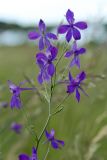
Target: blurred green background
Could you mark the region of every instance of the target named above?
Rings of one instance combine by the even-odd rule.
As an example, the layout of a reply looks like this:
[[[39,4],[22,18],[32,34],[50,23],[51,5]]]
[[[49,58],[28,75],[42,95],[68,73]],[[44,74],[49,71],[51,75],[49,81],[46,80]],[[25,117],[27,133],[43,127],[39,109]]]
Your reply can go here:
[[[107,160],[107,26],[105,4],[101,9],[105,12],[101,12],[102,14],[97,14],[100,10],[101,4],[107,3],[104,1],[95,1],[96,7],[96,12],[92,11],[93,13],[90,18],[91,11],[89,7],[90,12],[83,16],[82,14],[83,12],[81,8],[80,8],[80,18],[86,19],[88,23],[88,27],[87,31],[82,32],[82,39],[79,44],[79,45],[87,48],[87,54],[81,57],[81,70],[85,70],[87,73],[87,78],[86,83],[84,87],[89,96],[90,97],[86,97],[81,93],[81,100],[79,104],[75,101],[74,95],[70,96],[67,101],[63,104],[64,108],[62,112],[56,115],[50,122],[48,129],[54,128],[56,131],[56,138],[65,140],[65,147],[60,150],[55,151],[51,148],[47,159],[56,160],[54,159],[65,160]],[[35,26],[33,20],[33,19],[24,22],[24,17],[23,19],[23,23],[18,21],[18,12],[16,18],[11,16],[10,17],[2,16],[3,12],[2,11],[1,16],[0,25],[0,102],[5,101],[9,103],[11,96],[11,94],[8,89],[7,80],[12,80],[16,84],[22,81],[26,78],[30,79],[36,87],[41,88],[41,87],[37,82],[38,69],[35,63],[35,56],[38,51],[37,44],[36,42],[30,42],[27,36],[28,32],[36,28],[37,28],[37,21]],[[23,110],[11,110],[9,106],[6,108],[0,106],[0,160],[17,160],[20,153],[24,152],[30,155],[32,146],[35,145],[35,140],[25,127],[29,126],[32,130],[35,135],[35,133],[39,134],[44,124],[47,117],[48,108],[47,103],[38,96],[36,92],[28,92],[30,91],[22,93],[21,97],[23,104]],[[65,87],[59,86],[55,91],[52,102],[52,110],[65,95]],[[22,132],[20,135],[15,134],[10,128],[12,122],[20,123],[24,125]],[[46,140],[44,136],[40,145],[39,152],[39,159],[42,160],[48,146],[43,143]],[[48,24],[47,30],[51,31],[56,32],[56,23],[60,21],[56,19],[50,21],[48,16],[46,20]],[[67,8],[71,8],[68,2],[68,6],[62,8],[62,20]],[[79,17],[77,9],[78,7],[78,3],[74,3],[74,11],[76,10],[77,17]],[[63,60],[59,66],[59,70],[63,70],[62,66],[67,63],[66,59],[63,63]],[[61,54],[61,50],[63,46],[63,39],[60,39],[61,41],[59,52],[59,56]],[[72,70],[74,76],[78,71],[75,66]],[[33,18],[36,12],[31,14]],[[25,86],[31,86],[28,82]],[[92,3],[90,0],[90,7]],[[82,0],[82,4],[85,2]],[[46,12],[43,10],[43,14]],[[63,7],[64,5],[64,0],[63,1]],[[42,17],[37,17],[37,19]],[[28,26],[28,21],[30,22]],[[47,9],[48,12],[48,6]]]

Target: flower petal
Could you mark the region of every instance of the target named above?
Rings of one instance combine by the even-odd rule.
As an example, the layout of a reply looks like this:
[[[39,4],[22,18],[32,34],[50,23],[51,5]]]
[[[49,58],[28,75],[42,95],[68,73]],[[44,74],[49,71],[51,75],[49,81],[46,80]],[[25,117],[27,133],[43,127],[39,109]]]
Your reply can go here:
[[[87,53],[86,52],[86,49],[85,48],[81,48],[75,51],[76,55],[83,54]]]
[[[75,88],[76,87],[72,85],[68,85],[67,88],[67,93],[71,94],[72,93],[74,92]]]
[[[28,33],[28,37],[30,40],[34,40],[39,38],[40,36],[41,35],[37,32],[30,32]]]
[[[55,46],[51,46],[48,48],[51,53],[52,59],[52,61],[55,60],[56,57],[58,52],[58,48],[54,47]]]
[[[36,54],[36,59],[44,60],[47,61],[47,58],[45,54],[41,52]]]
[[[73,78],[70,72],[69,73],[68,78],[69,76],[69,81],[72,82],[73,80]]]
[[[14,107],[19,108],[21,107],[21,101],[19,96],[13,95],[11,99],[10,105],[13,110]]]
[[[64,141],[60,140],[56,140],[60,145],[64,146],[65,145]]]
[[[39,24],[39,28],[40,32],[45,32],[46,28],[44,21],[41,19],[40,18]]]
[[[77,74],[77,78],[78,78],[80,82],[84,80],[85,78],[86,80],[86,74],[83,70],[78,76]]]
[[[39,41],[39,49],[42,50],[44,49],[44,44],[43,37],[41,37]]]
[[[33,147],[32,150],[32,156],[31,160],[37,160],[37,151],[35,147]]]
[[[68,43],[69,43],[72,37],[72,29],[69,29],[66,35],[66,39]]]
[[[50,47],[51,43],[50,45],[50,42],[46,36],[45,37],[45,43],[46,47]]]
[[[88,27],[86,22],[81,22],[83,21],[79,22],[78,22],[73,25],[82,30],[83,30],[87,28]]]
[[[47,139],[50,140],[51,136],[46,129],[45,134]]]
[[[75,59],[75,57],[74,57],[70,64],[70,67],[72,67],[76,64]]]
[[[19,156],[19,160],[30,160],[30,157],[28,155],[24,154],[20,154]]]
[[[54,140],[53,141],[52,139],[51,144],[54,149],[58,149],[59,147],[58,142]]]
[[[80,94],[77,88],[76,91],[76,98],[79,103],[80,100]]]
[[[59,34],[63,34],[67,32],[67,30],[71,27],[68,25],[62,25],[58,27],[58,32]]]
[[[47,33],[46,36],[50,39],[57,40],[57,36],[55,34],[51,33]]]
[[[79,56],[76,56],[75,59],[75,64],[76,64],[79,69],[80,67],[80,60]]]
[[[47,67],[48,74],[52,77],[55,71],[55,69],[54,64],[50,63],[52,64],[49,64],[48,69]]]
[[[72,50],[65,53],[65,57],[68,58],[72,56],[73,55],[73,51]]]
[[[54,137],[55,133],[55,130],[53,128],[50,133],[51,137]]]
[[[79,31],[80,30],[78,30],[75,28],[73,28],[73,36],[75,40],[77,40],[81,39],[81,35]]]
[[[43,82],[42,72],[40,72],[38,76],[38,78],[37,78],[39,83],[42,84]]]
[[[69,24],[72,24],[74,21],[74,14],[69,8],[68,11],[66,13],[66,18]]]

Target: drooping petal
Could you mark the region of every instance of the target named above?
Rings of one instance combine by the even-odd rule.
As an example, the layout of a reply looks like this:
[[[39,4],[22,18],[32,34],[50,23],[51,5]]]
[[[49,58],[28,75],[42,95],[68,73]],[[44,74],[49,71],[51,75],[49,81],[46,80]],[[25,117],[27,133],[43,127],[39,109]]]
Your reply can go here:
[[[69,29],[66,35],[66,39],[68,43],[69,43],[72,37],[72,29]]]
[[[79,103],[80,100],[80,94],[77,88],[76,91],[76,98]]]
[[[81,39],[81,35],[79,31],[80,30],[78,30],[75,28],[73,28],[73,36],[75,40],[77,40]]]
[[[74,57],[70,64],[70,67],[72,67],[76,64],[75,59],[75,57]]]
[[[12,109],[16,107],[16,108],[20,108],[21,106],[21,101],[19,96],[13,95],[10,102],[10,105]]]
[[[46,28],[44,21],[41,19],[40,18],[39,24],[39,28],[40,32],[45,32]]]
[[[67,32],[67,30],[71,27],[68,25],[62,25],[58,27],[58,32],[59,34],[63,34]]]
[[[88,27],[86,22],[80,21],[82,22],[78,22],[73,25],[80,29],[83,30],[87,28]]]
[[[74,21],[74,14],[69,8],[68,11],[66,13],[66,18],[69,24],[72,24]]]
[[[59,146],[57,141],[53,140],[52,139],[51,144],[54,149],[59,149]]]
[[[30,160],[30,157],[26,154],[20,154],[19,156],[19,160]]]
[[[51,33],[47,33],[46,36],[50,39],[57,40],[57,36],[55,34]]]
[[[72,82],[73,80],[73,78],[70,72],[69,73],[68,78],[69,76],[69,81]]]
[[[52,64],[49,64],[48,69],[47,67],[48,74],[52,77],[55,71],[55,69],[54,64],[50,63]]]
[[[40,72],[37,79],[38,79],[38,81],[41,85],[43,82],[43,80],[42,73]]]
[[[80,60],[79,56],[76,56],[75,59],[75,64],[76,64],[79,69],[80,67]]]
[[[41,37],[39,41],[39,49],[42,50],[44,49],[44,44],[43,37]]]
[[[73,85],[68,85],[67,88],[67,93],[71,94],[72,93],[74,92],[75,88]]]
[[[30,40],[34,40],[39,38],[40,36],[41,35],[37,32],[30,32],[28,33],[28,37]]]
[[[73,55],[73,51],[72,50],[65,53],[65,57],[68,58],[72,56]]]

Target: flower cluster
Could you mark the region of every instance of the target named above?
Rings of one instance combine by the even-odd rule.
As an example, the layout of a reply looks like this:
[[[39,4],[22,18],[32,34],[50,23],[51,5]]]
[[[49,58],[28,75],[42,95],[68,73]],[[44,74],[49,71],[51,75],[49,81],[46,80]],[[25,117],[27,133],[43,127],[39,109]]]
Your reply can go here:
[[[45,134],[47,141],[45,142],[49,142],[54,149],[58,149],[64,146],[64,141],[56,139],[55,136],[55,132],[53,128],[50,132],[50,134],[47,130],[47,126],[51,117],[55,114],[53,113],[51,113],[51,107],[50,109],[52,96],[53,95],[53,91],[56,86],[55,85],[57,84],[56,77],[58,71],[57,70],[57,66],[62,58],[66,58],[70,59],[70,62],[68,62],[69,66],[67,72],[68,76],[67,81],[65,78],[64,82],[66,86],[66,90],[65,94],[70,95],[74,93],[75,93],[76,100],[79,102],[80,100],[80,91],[81,91],[86,95],[87,95],[83,89],[82,86],[83,82],[86,78],[86,73],[83,71],[78,74],[77,74],[76,78],[73,78],[70,70],[75,64],[80,70],[80,60],[79,56],[86,53],[86,49],[84,48],[79,48],[77,42],[81,39],[81,35],[80,30],[83,30],[87,28],[87,26],[86,22],[81,21],[79,22],[75,22],[74,14],[69,8],[66,13],[66,16],[67,24],[61,24],[58,28],[57,30],[58,34],[51,33],[52,32],[47,32],[46,26],[43,20],[41,19],[40,19],[38,27],[38,33],[37,31],[33,31],[29,32],[28,36],[30,40],[39,40],[39,46],[38,44],[39,51],[36,55],[35,57],[35,61],[39,69],[39,72],[37,78],[39,84],[43,84],[44,82],[45,81],[49,83],[50,91],[51,93],[47,96],[49,97],[48,101],[49,107],[49,115],[45,125],[40,135],[40,136],[35,137],[37,138],[37,145],[34,145],[36,146],[32,148],[32,155],[31,157],[26,154],[20,154],[19,156],[19,160],[37,160],[38,158],[37,153],[39,144],[43,135]],[[12,97],[10,103],[11,108],[21,108],[22,105],[20,97],[21,92],[27,90],[32,90],[36,88],[30,88],[26,87],[26,88],[21,87],[21,85],[25,83],[21,82],[18,86],[11,82],[12,81],[7,81],[10,89],[11,94],[12,92]],[[65,34],[66,32],[66,38],[65,36],[67,46],[71,48],[70,50],[65,50],[67,51],[62,54],[64,55],[59,56],[58,51],[59,53],[58,49],[52,40],[58,41],[58,36],[56,35],[61,34]],[[22,128],[21,124],[14,123],[11,125],[11,129],[15,131],[16,133],[20,133]],[[71,40],[73,40],[72,44],[70,44]],[[56,111],[55,115],[56,113],[60,111]],[[56,60],[56,65],[55,63]]]

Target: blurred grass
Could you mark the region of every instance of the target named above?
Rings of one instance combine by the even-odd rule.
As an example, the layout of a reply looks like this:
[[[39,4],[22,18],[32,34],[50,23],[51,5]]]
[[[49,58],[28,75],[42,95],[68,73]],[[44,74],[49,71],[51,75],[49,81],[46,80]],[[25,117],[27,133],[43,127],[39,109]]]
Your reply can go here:
[[[87,85],[86,90],[89,95],[88,98],[81,94],[81,102],[78,104],[74,98],[74,96],[70,96],[67,102],[63,104],[65,106],[63,111],[54,117],[49,124],[48,129],[54,128],[56,131],[56,136],[60,139],[64,139],[65,143],[65,147],[61,150],[57,151],[52,150],[49,154],[48,159],[55,160],[55,159],[64,160],[106,160],[107,158],[107,94],[107,80],[105,75],[107,74],[107,57],[106,52],[107,48],[106,44],[97,46],[87,45],[88,51],[87,55],[81,56],[82,65],[81,68],[87,71],[87,75],[88,79],[86,82]],[[22,94],[22,99],[24,106],[24,110],[15,110],[11,111],[10,107],[0,109],[0,160],[16,160],[19,153],[25,152],[31,155],[31,147],[35,144],[35,140],[33,139],[31,134],[29,134],[25,126],[21,135],[17,135],[10,130],[10,124],[14,121],[27,125],[33,128],[36,133],[39,134],[46,118],[48,106],[45,102],[41,102],[36,94],[37,93],[27,92]],[[25,46],[19,46],[17,47],[0,47],[0,82],[5,85],[3,91],[1,91],[1,100],[5,100],[9,101],[11,96],[8,89],[7,82],[8,79],[11,80],[17,84],[19,82],[24,80],[24,74],[33,79],[37,86],[36,78],[38,73],[35,63],[35,55],[37,50],[35,47]],[[52,107],[54,108],[60,100],[64,97],[64,93],[59,86],[53,99],[53,103]],[[45,146],[42,142],[40,145],[39,154],[41,160],[46,151],[47,145]],[[30,117],[30,121],[26,120],[25,111],[28,117]],[[59,67],[59,69],[63,69],[63,63]],[[74,67],[73,72],[79,72]],[[42,141],[43,143],[45,140],[45,136]],[[66,59],[64,62],[65,64],[67,60]]]

